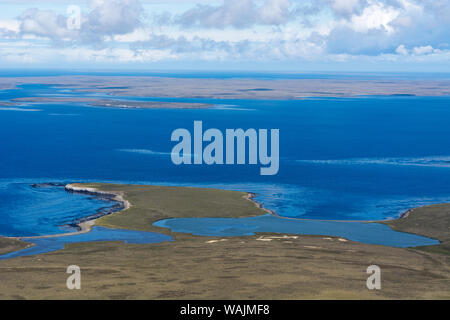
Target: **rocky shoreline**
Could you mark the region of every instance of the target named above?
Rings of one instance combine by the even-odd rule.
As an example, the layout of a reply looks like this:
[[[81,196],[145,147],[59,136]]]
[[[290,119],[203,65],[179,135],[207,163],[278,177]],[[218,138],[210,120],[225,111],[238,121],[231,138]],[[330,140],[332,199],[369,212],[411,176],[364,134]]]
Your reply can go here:
[[[75,221],[68,226],[76,227],[80,228],[80,224],[90,221],[96,220],[104,216],[108,215],[124,210],[128,209],[130,207],[130,203],[124,199],[122,194],[118,193],[101,191],[94,188],[86,188],[78,187],[73,184],[68,184],[64,186],[64,187],[67,192],[80,194],[89,195],[101,200],[116,202],[116,204],[111,207],[105,207],[98,209],[96,213],[92,215],[79,219]]]
[[[56,183],[50,182],[48,183],[38,183],[30,185],[34,188],[57,187],[64,187],[66,192],[88,195],[101,200],[115,202],[114,206],[99,208],[94,214],[75,220],[70,223],[64,225],[75,229],[78,231],[67,233],[41,236],[19,237],[12,237],[12,238],[25,240],[28,239],[47,238],[67,236],[90,232],[96,220],[104,216],[128,209],[131,205],[128,201],[124,199],[121,193],[109,192],[101,191],[94,188],[82,188],[72,184]]]

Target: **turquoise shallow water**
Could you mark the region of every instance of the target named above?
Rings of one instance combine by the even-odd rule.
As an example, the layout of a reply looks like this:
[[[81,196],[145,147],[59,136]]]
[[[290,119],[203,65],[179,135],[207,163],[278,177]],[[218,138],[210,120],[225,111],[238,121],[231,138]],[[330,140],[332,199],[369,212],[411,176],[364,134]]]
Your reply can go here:
[[[373,244],[397,247],[410,247],[439,244],[439,241],[418,235],[394,231],[388,226],[380,223],[348,222],[322,221],[304,220],[286,219],[275,217],[271,215],[264,215],[264,216],[241,218],[182,218],[161,220],[154,223],[155,226],[167,228],[175,232],[189,233],[194,235],[205,236],[218,236],[222,237],[241,236],[248,236],[263,232],[274,233],[286,233],[291,234],[335,236],[342,237],[350,240]]]
[[[134,244],[157,243],[165,241],[172,241],[171,237],[166,235],[152,232],[135,231],[129,230],[113,229],[101,227],[93,227],[92,232],[77,235],[48,238],[28,239],[23,240],[34,245],[25,249],[2,255],[0,255],[0,260],[45,253],[63,249],[65,244],[81,242],[110,241],[122,241],[126,243]]]

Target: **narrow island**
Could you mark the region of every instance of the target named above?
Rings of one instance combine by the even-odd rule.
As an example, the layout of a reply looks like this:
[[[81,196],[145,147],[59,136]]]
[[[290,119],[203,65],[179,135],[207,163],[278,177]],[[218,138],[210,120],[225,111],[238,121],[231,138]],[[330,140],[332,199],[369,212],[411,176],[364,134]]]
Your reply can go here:
[[[77,103],[85,106],[98,107],[103,107],[123,109],[204,109],[211,108],[212,104],[200,103],[167,102],[161,101],[146,101],[124,100],[110,99],[86,97],[23,97],[21,98],[15,98],[9,103],[12,104],[26,103],[41,104],[45,103],[46,104]]]

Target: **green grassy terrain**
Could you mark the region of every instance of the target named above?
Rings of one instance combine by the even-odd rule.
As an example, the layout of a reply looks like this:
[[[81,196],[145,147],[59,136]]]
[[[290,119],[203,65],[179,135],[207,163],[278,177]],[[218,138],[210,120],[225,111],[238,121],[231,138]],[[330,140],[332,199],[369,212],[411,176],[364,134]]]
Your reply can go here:
[[[155,221],[170,218],[197,217],[233,217],[254,216],[265,214],[266,211],[258,207],[252,202],[245,199],[249,194],[241,192],[202,188],[154,186],[130,185],[95,184],[84,184],[81,186],[95,188],[105,191],[118,192],[123,193],[124,198],[128,200],[132,205],[128,210],[104,217],[96,221],[96,225],[114,228],[121,228],[133,230],[150,231],[168,233],[173,235],[169,230],[152,226]]]
[[[418,250],[422,250],[430,252],[436,252],[448,255],[450,255],[450,204],[438,204],[424,207],[416,208],[410,211],[407,217],[401,219],[385,222],[393,229],[405,232],[414,233],[437,239],[442,243],[437,246],[427,246],[415,248]]]
[[[18,240],[7,238],[1,238],[0,236],[0,255],[10,252],[16,251],[27,247],[27,243]]]
[[[152,227],[152,223],[159,219],[174,217],[230,217],[258,215],[265,212],[243,197],[246,193],[208,189],[123,185],[85,184],[106,191],[120,191],[132,205],[130,209],[99,219],[98,224],[105,226],[162,232],[174,236],[175,241],[156,244],[131,245],[118,242],[73,243],[56,252],[0,261],[0,299],[229,299],[450,299],[450,263],[445,247],[448,235],[450,205],[433,206],[417,209],[408,218],[390,222],[393,228],[430,236],[444,241],[442,245],[414,249],[396,248],[364,244],[327,236],[296,236],[268,234],[245,237],[220,238],[214,237],[202,237],[172,233],[168,229]],[[80,266],[82,277],[82,290],[68,290],[66,286],[66,267],[73,264]],[[382,289],[370,291],[366,287],[367,267],[373,264],[380,266],[382,271]]]

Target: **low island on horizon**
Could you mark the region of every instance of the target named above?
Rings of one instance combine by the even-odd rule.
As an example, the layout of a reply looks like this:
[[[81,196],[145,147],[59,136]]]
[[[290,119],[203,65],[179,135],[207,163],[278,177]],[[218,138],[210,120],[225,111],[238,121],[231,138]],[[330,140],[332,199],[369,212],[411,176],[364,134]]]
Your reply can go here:
[[[241,77],[226,79],[178,78],[168,76],[160,77],[154,75],[146,76],[122,76],[119,71],[117,76],[85,75],[74,75],[19,77],[0,77],[0,90],[19,90],[23,86],[38,85],[52,87],[60,91],[55,95],[41,95],[13,98],[8,101],[1,101],[0,106],[11,107],[24,105],[55,104],[72,103],[100,107],[123,108],[159,108],[192,109],[213,107],[215,102],[226,101],[237,99],[266,100],[300,100],[314,98],[332,98],[383,97],[425,97],[450,96],[450,79],[445,78],[437,80],[415,75],[411,77],[407,74],[398,78],[380,78],[369,75],[363,75],[355,79],[349,78],[340,79],[332,75],[328,78],[320,79],[311,78],[267,80],[262,72],[261,79],[246,78],[244,73]],[[193,99],[197,102],[188,102],[183,99]]]

